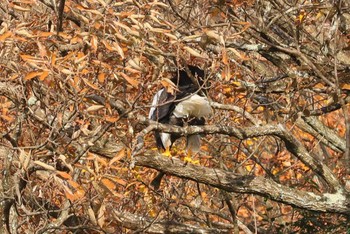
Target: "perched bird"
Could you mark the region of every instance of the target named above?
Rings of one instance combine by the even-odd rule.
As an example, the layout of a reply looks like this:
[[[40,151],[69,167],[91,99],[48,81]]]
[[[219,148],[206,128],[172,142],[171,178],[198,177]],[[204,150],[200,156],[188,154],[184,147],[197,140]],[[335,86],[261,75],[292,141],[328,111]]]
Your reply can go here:
[[[187,73],[185,69],[179,70],[171,80],[171,81],[176,87],[173,93],[168,92],[166,88],[160,89],[154,96],[151,108],[149,114],[149,119],[162,123],[180,126],[189,125],[205,125],[205,119],[203,119],[213,113],[208,100],[201,89],[204,81],[204,71],[196,66],[187,66],[192,75],[192,79]],[[155,131],[155,138],[158,149],[161,149],[165,151],[164,155],[170,155],[170,149],[175,141],[180,137],[178,134],[166,133]],[[187,158],[192,154],[197,153],[200,149],[200,136],[196,134],[192,135],[188,135],[186,144]],[[161,180],[165,173],[160,172],[156,178],[150,183],[156,190],[159,188]]]

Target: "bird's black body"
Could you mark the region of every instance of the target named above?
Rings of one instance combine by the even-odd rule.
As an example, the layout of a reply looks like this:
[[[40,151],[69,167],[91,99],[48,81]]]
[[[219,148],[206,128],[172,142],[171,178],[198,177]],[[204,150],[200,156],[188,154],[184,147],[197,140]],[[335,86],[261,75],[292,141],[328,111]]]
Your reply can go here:
[[[172,94],[164,88],[157,92],[153,100],[152,107],[150,111],[149,118],[160,123],[179,126],[190,125],[205,125],[205,120],[203,117],[208,115],[211,110],[209,103],[204,95],[199,91],[203,82],[205,74],[203,70],[195,66],[187,66],[192,75],[192,80],[185,70],[179,70],[171,80],[176,86],[176,91]],[[175,141],[181,135],[164,133],[155,130],[155,136],[157,147],[164,150],[169,150]],[[193,135],[193,137],[187,135],[187,150],[191,152],[199,152],[200,140],[199,136]],[[159,188],[161,180],[165,173],[161,172],[154,178],[151,184],[156,190]]]
[[[175,76],[171,80],[177,87],[178,90],[173,95],[162,88],[158,101],[157,106],[154,111],[150,118],[150,119],[161,123],[175,125],[179,126],[183,126],[185,120],[172,116],[172,114],[176,105],[179,101],[196,92],[200,89],[199,85],[203,84],[204,76],[205,75],[203,70],[195,66],[188,66],[189,69],[193,76],[198,82],[198,84],[193,83],[192,79],[190,78],[185,70],[179,70]],[[205,125],[205,118],[192,118],[186,123],[189,125]],[[158,148],[165,149],[165,147],[162,142],[159,132],[155,132],[155,136],[156,142]],[[175,134],[171,134],[171,141],[172,143],[181,136]]]
[[[194,93],[200,89],[199,84],[201,85],[203,83],[204,75],[204,71],[198,67],[192,66],[187,66],[191,72],[193,77],[198,78],[198,84],[194,84],[193,82],[185,70],[179,70],[176,76],[170,80],[177,86],[178,89],[173,96],[171,93],[165,91],[161,93],[158,101],[158,105],[155,110],[151,117],[152,120],[157,121],[163,123],[169,121],[170,114],[172,113],[178,100],[180,100]]]

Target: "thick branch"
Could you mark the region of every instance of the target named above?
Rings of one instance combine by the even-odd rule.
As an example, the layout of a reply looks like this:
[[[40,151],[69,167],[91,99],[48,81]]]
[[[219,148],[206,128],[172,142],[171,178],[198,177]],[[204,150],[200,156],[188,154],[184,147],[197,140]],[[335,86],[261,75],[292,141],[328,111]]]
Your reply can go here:
[[[272,180],[261,177],[247,176],[241,176],[234,173],[218,169],[204,167],[191,164],[187,164],[180,160],[175,158],[170,159],[160,155],[145,154],[145,156],[139,156],[135,157],[135,165],[148,167],[163,171],[176,176],[196,181],[202,183],[210,185],[217,188],[222,189],[228,192],[245,193],[250,193],[257,194],[270,199],[304,209],[315,211],[328,212],[332,212],[350,214],[349,194],[344,194],[343,190],[339,190],[337,194],[325,194],[321,196],[310,192],[302,191],[299,189],[293,189],[277,183]]]
[[[223,104],[215,102],[211,102],[210,104],[213,108],[217,109],[234,111],[240,114],[244,117],[248,119],[250,121],[255,125],[260,125],[262,124],[261,121],[252,116],[249,112],[245,111],[244,109],[234,105]]]
[[[309,117],[303,117],[303,120],[309,125],[324,138],[333,145],[339,150],[343,152],[346,150],[346,143],[344,139],[343,139],[331,129],[324,125],[321,121],[316,118],[318,117],[311,116]]]
[[[294,155],[306,165],[312,169],[315,173],[323,178],[334,191],[342,188],[339,181],[329,168],[323,163],[311,156],[301,142],[300,142],[281,125],[273,126],[275,125],[268,125],[257,127],[238,128],[229,126],[217,125],[196,126],[180,127],[169,125],[161,124],[157,122],[151,121],[145,118],[140,118],[140,121],[152,125],[153,130],[158,130],[169,133],[176,133],[181,135],[202,134],[222,134],[235,137],[240,140],[244,140],[250,138],[265,136],[277,136],[284,142],[287,149],[290,152]]]
[[[225,229],[207,228],[199,226],[188,224],[184,224],[173,221],[165,222],[155,222],[150,219],[126,212],[122,212],[115,210],[113,210],[114,217],[120,224],[129,229],[136,230],[141,232],[154,233],[199,233],[203,234],[208,233],[228,233],[229,230]]]

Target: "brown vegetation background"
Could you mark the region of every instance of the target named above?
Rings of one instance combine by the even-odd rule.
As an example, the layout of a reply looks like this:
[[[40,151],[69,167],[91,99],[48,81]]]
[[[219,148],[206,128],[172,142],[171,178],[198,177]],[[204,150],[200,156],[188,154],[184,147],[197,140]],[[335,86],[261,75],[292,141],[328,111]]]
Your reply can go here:
[[[0,2],[0,105],[1,233],[135,233],[349,233],[350,196],[350,133],[349,106],[350,96],[350,3],[345,0],[239,0],[223,1],[165,0],[161,1],[135,0],[118,1],[108,0],[5,0]],[[158,124],[147,119],[151,101],[156,91],[163,87],[170,89],[168,80],[178,68],[183,68],[187,64],[199,66],[205,70],[209,85],[206,91],[214,112],[204,127],[180,127]],[[202,147],[200,153],[192,157],[192,162],[184,163],[184,139],[178,140],[172,150],[172,157],[166,157],[157,151],[152,133],[155,130],[186,135],[193,133],[202,133]],[[166,173],[159,190],[155,191],[149,184],[159,170]]]

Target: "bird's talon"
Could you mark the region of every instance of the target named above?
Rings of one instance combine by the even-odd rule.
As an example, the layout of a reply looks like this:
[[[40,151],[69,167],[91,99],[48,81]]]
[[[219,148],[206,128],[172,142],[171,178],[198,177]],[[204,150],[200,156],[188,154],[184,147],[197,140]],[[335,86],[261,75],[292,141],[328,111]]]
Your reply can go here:
[[[201,68],[194,66],[187,66],[186,70],[182,69],[175,73],[170,82],[175,85],[176,95],[173,94],[165,87],[161,89],[154,95],[151,107],[149,113],[149,119],[160,123],[178,126],[205,125],[205,121],[204,117],[212,115],[212,110],[209,102],[204,93],[198,92],[204,85],[202,81],[205,77],[205,72]],[[200,136],[195,134],[187,136],[186,151],[181,151],[175,148],[172,149],[172,154],[177,155],[184,156],[185,165],[188,163],[195,164],[199,164],[199,160],[193,160],[191,157],[191,153],[195,153],[200,151]],[[177,134],[162,132],[158,130],[155,134],[157,148],[166,150],[161,155],[168,157],[173,160],[170,150],[175,140],[181,137]],[[150,183],[156,190],[158,189],[161,181],[161,176]],[[194,82],[188,78],[201,78]],[[187,73],[189,69],[190,74]],[[191,73],[193,77],[190,77]]]
[[[168,157],[172,157],[170,150],[166,150],[166,151],[161,154],[165,156]]]
[[[192,163],[196,165],[199,165],[199,160],[193,160]]]
[[[192,159],[191,158],[186,156],[185,158],[184,156],[184,161],[190,163],[192,163]]]

